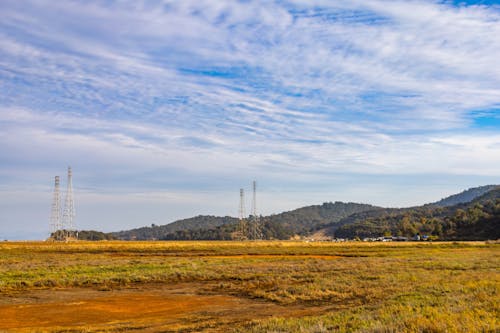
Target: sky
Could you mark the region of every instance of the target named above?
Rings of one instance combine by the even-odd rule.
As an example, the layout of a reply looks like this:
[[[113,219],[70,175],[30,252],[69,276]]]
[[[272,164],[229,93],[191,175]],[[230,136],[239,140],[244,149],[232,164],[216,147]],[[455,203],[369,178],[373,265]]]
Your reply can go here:
[[[59,175],[64,196],[67,167],[72,166],[77,229],[116,231],[200,215],[238,216],[239,188],[245,188],[249,212],[252,180],[257,180],[257,211],[264,215],[329,201],[360,202],[391,207],[405,207],[431,202],[472,187],[500,182],[500,1],[364,0],[217,1],[209,0],[158,1],[150,0],[99,1],[1,0],[0,5],[0,239],[45,239],[48,235],[55,175]]]

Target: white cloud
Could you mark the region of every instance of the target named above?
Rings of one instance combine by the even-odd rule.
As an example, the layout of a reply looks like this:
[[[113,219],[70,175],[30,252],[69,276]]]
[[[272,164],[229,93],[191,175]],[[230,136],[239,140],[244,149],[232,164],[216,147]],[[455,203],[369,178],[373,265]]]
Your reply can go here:
[[[374,0],[344,1],[237,2],[231,1],[132,1],[119,3],[30,1],[21,3],[9,0],[0,2],[0,162],[0,176],[9,187],[34,181],[43,184],[57,166],[71,164],[78,166],[90,189],[98,194],[113,186],[124,193],[182,190],[182,182],[201,183],[207,188],[236,183],[255,177],[310,193],[325,179],[341,174],[357,174],[369,177],[442,174],[497,178],[500,152],[498,133],[473,125],[476,115],[497,113],[500,102],[500,71],[497,56],[500,52],[500,11],[496,8],[481,6],[458,7],[431,1],[388,1]],[[273,207],[287,207],[276,199]],[[312,184],[308,191],[301,185],[305,182]],[[294,197],[293,202],[304,202]]]

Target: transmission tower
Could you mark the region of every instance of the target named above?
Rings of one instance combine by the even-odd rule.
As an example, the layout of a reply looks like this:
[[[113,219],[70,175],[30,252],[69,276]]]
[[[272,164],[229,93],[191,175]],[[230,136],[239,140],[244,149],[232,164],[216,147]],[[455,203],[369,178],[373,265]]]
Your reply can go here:
[[[240,189],[240,198],[239,213],[239,217],[240,221],[245,219],[246,217],[245,205],[244,196],[244,189]]]
[[[253,181],[253,190],[252,207],[252,216],[255,218],[257,216],[256,199],[256,181]]]
[[[244,190],[240,188],[240,194],[239,215],[239,222],[235,237],[238,240],[244,240],[248,239],[248,227],[246,217],[245,205],[244,194]]]
[[[66,195],[65,200],[65,204],[63,214],[63,229],[70,231],[75,231],[75,226],[74,221],[75,217],[74,200],[73,196],[72,177],[72,172],[71,167],[68,167],[68,179]]]
[[[54,233],[61,229],[61,212],[60,189],[60,180],[59,176],[55,176],[55,184],[53,196],[51,215],[50,222],[51,229],[52,233]]]
[[[256,240],[261,239],[263,238],[261,225],[260,224],[260,220],[257,214],[256,192],[256,181],[253,181],[253,188],[252,209],[252,217],[249,226],[249,233],[248,238]]]

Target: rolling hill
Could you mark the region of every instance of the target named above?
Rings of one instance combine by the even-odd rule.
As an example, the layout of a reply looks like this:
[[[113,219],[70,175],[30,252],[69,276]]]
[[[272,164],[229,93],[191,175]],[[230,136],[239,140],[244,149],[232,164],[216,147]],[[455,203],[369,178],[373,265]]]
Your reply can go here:
[[[376,237],[390,234],[411,237],[417,234],[426,235],[441,239],[494,239],[499,238],[500,185],[488,185],[470,189],[426,205],[407,208],[385,208],[359,203],[327,202],[320,205],[314,205],[260,218],[264,239],[287,239],[298,236],[303,237],[331,238],[335,237],[350,238]],[[233,239],[240,223],[235,217],[200,216],[202,215],[159,226],[155,225],[135,229],[109,233],[109,238],[128,240],[152,240],[157,239],[174,240],[202,240]]]
[[[320,233],[331,237],[350,238],[380,237],[390,235],[394,236],[411,237],[418,235],[425,235],[435,239],[458,240],[473,240],[496,239],[500,238],[500,187],[492,187],[489,191],[480,196],[476,197],[471,201],[450,206],[440,207],[436,205],[427,205],[403,209],[385,209],[377,211],[371,211],[352,215],[334,225],[327,225]]]
[[[152,240],[165,238],[166,235],[175,233],[180,231],[204,229],[213,229],[226,224],[234,224],[238,222],[237,218],[226,216],[227,217],[208,216],[200,215],[192,218],[179,220],[169,224],[159,226],[153,225],[149,227],[143,227],[130,230],[110,233],[113,238],[124,240]]]
[[[429,205],[444,207],[456,205],[462,203],[466,203],[471,201],[498,187],[498,185],[485,185],[487,186],[482,186],[469,189],[457,194],[449,196],[434,203],[432,203]]]
[[[295,235],[301,235],[308,234],[328,224],[337,222],[346,217],[362,211],[377,209],[378,207],[366,204],[348,203],[337,202],[333,203],[329,202],[318,205],[309,206],[286,212],[261,218],[264,227],[263,234],[269,238],[274,238],[285,239]],[[114,238],[126,240],[171,239],[231,239],[230,234],[234,232],[238,223],[238,219],[231,217],[199,216],[191,218],[177,221],[170,224],[159,226],[144,227],[130,230],[111,233]]]

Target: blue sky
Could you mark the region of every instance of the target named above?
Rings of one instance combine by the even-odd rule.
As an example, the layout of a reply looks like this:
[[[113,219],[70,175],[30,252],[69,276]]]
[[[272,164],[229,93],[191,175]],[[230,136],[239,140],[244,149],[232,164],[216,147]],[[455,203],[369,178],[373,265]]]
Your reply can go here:
[[[43,238],[47,236],[54,175],[62,175],[64,188],[66,166],[73,166],[77,226],[82,229],[119,230],[156,223],[162,224],[199,214],[237,215],[240,186],[250,191],[252,179],[258,181],[259,212],[269,214],[326,201],[351,201],[402,207],[433,201],[470,187],[500,182],[500,5],[498,1],[207,1],[17,1],[0,1],[0,238]]]

